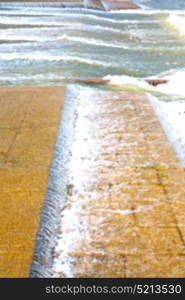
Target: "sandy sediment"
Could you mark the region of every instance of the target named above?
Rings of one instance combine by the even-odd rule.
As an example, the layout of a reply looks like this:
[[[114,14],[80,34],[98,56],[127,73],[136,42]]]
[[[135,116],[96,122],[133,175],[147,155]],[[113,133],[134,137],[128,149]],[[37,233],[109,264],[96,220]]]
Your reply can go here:
[[[0,277],[28,277],[32,257],[36,234],[38,229],[39,215],[42,205],[45,193],[48,177],[49,167],[52,159],[53,151],[64,94],[65,87],[0,87],[0,94],[0,188],[0,212],[1,216],[0,221],[1,234],[0,245]]]

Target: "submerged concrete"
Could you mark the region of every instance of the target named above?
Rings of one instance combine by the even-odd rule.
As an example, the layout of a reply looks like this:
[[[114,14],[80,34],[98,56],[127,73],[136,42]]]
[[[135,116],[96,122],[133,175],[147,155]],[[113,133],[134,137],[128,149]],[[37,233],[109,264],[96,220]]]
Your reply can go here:
[[[40,87],[36,88],[28,87],[1,87],[0,90],[0,186],[0,226],[1,230],[0,245],[0,277],[28,277],[34,246],[36,233],[38,229],[39,215],[43,203],[48,177],[49,167],[52,159],[53,151],[64,94],[64,87]]]
[[[59,218],[57,244],[53,252],[53,266],[50,272],[55,277],[180,277],[185,277],[185,223],[184,204],[185,194],[184,190],[185,174],[162,129],[146,97],[142,94],[132,94],[121,92],[103,92],[91,91],[85,89],[81,92],[76,90],[70,95],[63,108],[66,113],[64,130],[66,154],[61,164],[65,169],[65,183],[63,200]],[[63,182],[62,178],[58,180],[59,186]],[[68,139],[65,130],[69,127]]]
[[[100,92],[83,89],[73,89],[63,108],[64,87],[21,88],[1,87],[0,92],[0,183],[1,189],[0,198],[1,228],[0,251],[0,277],[28,277],[38,228],[39,216],[48,186],[51,212],[54,198],[63,205],[57,211],[57,225],[56,248],[52,248],[53,262],[47,274],[58,277],[185,277],[185,223],[184,204],[185,194],[184,190],[185,174],[165,135],[153,110],[144,94],[134,94],[122,92]],[[49,185],[47,185],[49,168],[52,159],[60,112],[63,106],[62,133],[65,137],[57,147],[58,159],[52,166]],[[32,275],[42,277],[47,260],[37,252],[37,260]],[[39,239],[43,241],[44,253],[47,253],[48,241],[54,233],[50,227],[40,232]],[[47,211],[47,219],[51,218],[51,214]],[[64,167],[62,174],[60,166]]]

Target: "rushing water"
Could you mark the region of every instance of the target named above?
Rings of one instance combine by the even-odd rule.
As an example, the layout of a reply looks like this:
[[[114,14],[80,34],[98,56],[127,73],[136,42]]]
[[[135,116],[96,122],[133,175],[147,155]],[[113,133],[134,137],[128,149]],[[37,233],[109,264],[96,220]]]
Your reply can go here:
[[[29,5],[15,4],[1,4],[0,9],[0,85],[35,85],[46,84],[52,85],[62,78],[102,78],[107,75],[116,76],[128,75],[132,77],[165,76],[170,76],[180,70],[184,71],[185,65],[185,42],[182,36],[184,32],[183,22],[185,18],[185,12],[181,11],[158,10],[144,10],[124,12],[106,12],[74,8],[62,8],[57,5],[32,5],[30,10]],[[139,1],[146,4],[147,1]],[[148,1],[153,3],[158,1]]]

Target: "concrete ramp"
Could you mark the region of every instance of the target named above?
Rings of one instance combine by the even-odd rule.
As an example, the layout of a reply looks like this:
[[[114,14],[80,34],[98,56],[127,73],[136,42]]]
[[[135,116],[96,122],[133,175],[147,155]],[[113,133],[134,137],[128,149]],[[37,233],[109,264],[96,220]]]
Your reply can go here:
[[[123,277],[185,277],[185,222],[184,205],[185,193],[184,189],[185,173],[171,147],[149,102],[144,94],[136,94],[121,92],[94,91],[89,88],[73,86],[67,89],[64,106],[64,87],[15,87],[0,87],[0,210],[1,214],[0,223],[1,230],[0,251],[0,277],[28,277],[31,263],[31,277]],[[40,213],[45,216],[38,233]],[[61,110],[62,118],[59,131],[58,128]],[[43,205],[43,200],[47,200],[47,211]],[[38,246],[34,254],[35,242]]]
[[[64,87],[0,87],[0,188],[0,226],[1,230],[0,247],[0,277],[28,277],[32,258],[39,221],[39,215],[42,207],[47,185],[50,163],[51,165],[53,153],[64,95]]]
[[[185,228],[184,201],[185,194],[184,190],[185,174],[164,133],[145,94],[120,92],[94,91],[85,87],[74,86],[67,89],[64,106],[62,121],[57,143],[56,160],[52,166],[51,180],[48,187],[47,208],[44,213],[48,219],[49,214],[57,226],[57,231],[52,229],[51,224],[47,227],[48,222],[41,227],[31,272],[31,276],[38,277],[48,274],[52,277],[115,277],[185,277],[184,266],[185,262],[184,249]],[[59,200],[56,209],[52,206],[54,198]],[[51,247],[49,240],[56,240],[55,248]],[[44,256],[45,253],[50,253],[50,258]],[[55,231],[56,237],[51,236]]]

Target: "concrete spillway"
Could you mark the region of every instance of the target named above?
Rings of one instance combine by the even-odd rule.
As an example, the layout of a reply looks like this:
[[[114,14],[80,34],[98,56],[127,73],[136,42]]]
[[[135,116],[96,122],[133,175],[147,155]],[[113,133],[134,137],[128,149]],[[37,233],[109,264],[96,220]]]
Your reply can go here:
[[[42,214],[42,220],[30,276],[37,277],[136,277],[180,277],[184,275],[182,254],[184,253],[184,215],[182,210],[184,193],[182,186],[185,175],[159,123],[149,102],[144,94],[134,94],[122,92],[97,92],[87,88],[74,87],[68,89],[65,100],[60,128],[46,196],[46,204]]]

